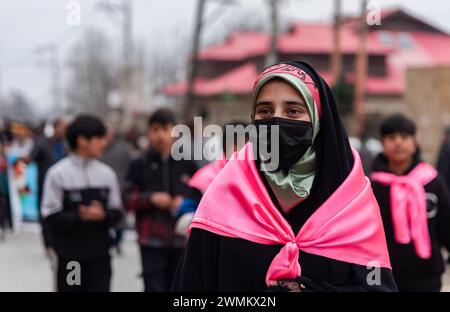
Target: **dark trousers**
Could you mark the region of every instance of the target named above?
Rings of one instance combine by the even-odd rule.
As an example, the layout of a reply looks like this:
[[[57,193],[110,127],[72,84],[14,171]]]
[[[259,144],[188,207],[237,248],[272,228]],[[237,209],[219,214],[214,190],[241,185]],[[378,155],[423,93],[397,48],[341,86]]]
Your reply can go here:
[[[39,185],[38,192],[38,204],[39,202],[38,209],[39,219],[41,226],[42,236],[44,247],[45,249],[53,247],[53,243],[52,241],[53,237],[52,233],[52,229],[46,220],[42,216],[41,210],[42,208],[42,189],[41,185]]]
[[[418,287],[414,288],[410,288],[406,287],[407,288],[401,287],[403,288],[397,287],[399,288],[399,292],[436,292],[441,292],[441,287],[421,287],[423,288]]]
[[[8,196],[1,194],[0,195],[0,229],[2,229],[2,231],[5,231],[12,228],[12,219],[10,203],[9,198]]]
[[[110,284],[112,272],[111,265],[111,259],[109,255],[106,255],[87,260],[79,261],[78,260],[79,266],[73,263],[69,263],[73,261],[73,260],[58,257],[57,272],[57,292],[110,292]],[[75,276],[78,267],[80,276],[79,285],[77,285]]]
[[[142,266],[142,275],[144,282],[144,288],[145,292],[165,292],[169,291],[183,248],[161,248],[140,246]]]
[[[417,277],[418,276],[410,277],[398,276],[394,275],[399,292],[440,292],[442,287],[441,274],[436,274],[427,276],[423,276]]]
[[[441,292],[441,288],[417,288],[411,289],[405,288],[407,289],[399,289],[399,292],[419,292],[423,293],[432,292]]]
[[[45,219],[41,219],[40,221],[41,225],[44,248],[49,248],[53,247],[52,241],[53,237],[52,233],[52,229],[48,223]]]

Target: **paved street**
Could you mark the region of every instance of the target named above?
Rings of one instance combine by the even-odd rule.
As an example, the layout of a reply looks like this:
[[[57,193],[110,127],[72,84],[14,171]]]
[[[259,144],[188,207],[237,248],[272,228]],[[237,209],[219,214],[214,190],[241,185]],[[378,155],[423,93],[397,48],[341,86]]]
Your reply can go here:
[[[45,255],[40,238],[37,227],[33,226],[27,226],[23,232],[16,234],[9,233],[5,241],[0,241],[0,292],[11,291],[53,291],[53,282],[50,262]],[[138,250],[136,243],[132,235],[127,235],[123,247],[123,252],[121,256],[114,256],[113,267],[113,274],[112,291],[142,291],[141,281],[138,277],[140,269]]]
[[[21,233],[15,234],[10,233],[5,241],[0,241],[0,292],[11,291],[42,291],[47,292],[53,290],[53,284],[50,261],[45,257],[37,227],[33,225],[28,225]],[[141,291],[142,287],[141,282],[138,276],[140,269],[138,250],[133,233],[128,233],[125,237],[123,248],[123,252],[121,256],[114,256],[113,266],[114,272],[112,287],[112,291]],[[450,270],[447,270],[444,280],[444,291],[450,291]]]

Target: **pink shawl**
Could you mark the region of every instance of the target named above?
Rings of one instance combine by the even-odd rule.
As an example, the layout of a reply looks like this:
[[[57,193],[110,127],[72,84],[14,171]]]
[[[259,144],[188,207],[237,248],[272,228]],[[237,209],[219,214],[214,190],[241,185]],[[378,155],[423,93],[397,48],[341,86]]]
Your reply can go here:
[[[342,185],[316,210],[303,226],[296,236],[291,227],[274,205],[258,173],[253,156],[252,146],[249,142],[240,152],[235,154],[207,190],[201,201],[190,228],[199,228],[223,236],[242,239],[261,244],[277,244],[283,246],[272,262],[266,275],[266,283],[283,279],[295,278],[301,275],[299,260],[299,250],[309,253],[355,264],[390,268],[390,264],[383,227],[378,205],[374,197],[369,180],[364,176],[359,155],[353,150],[355,160],[353,169]]]
[[[391,186],[390,194],[391,202],[391,211],[395,240],[401,244],[408,244],[413,242],[416,254],[419,258],[427,259],[431,257],[431,246],[428,225],[426,201],[424,186],[436,178],[437,172],[433,167],[425,163],[419,163],[408,175],[402,176],[398,176],[390,173],[382,172],[374,172],[371,176],[373,180],[381,184]]]
[[[196,188],[204,194],[207,188],[211,183],[214,179],[223,168],[227,162],[224,155],[222,158],[215,161],[199,169],[192,177],[188,182],[188,186]]]

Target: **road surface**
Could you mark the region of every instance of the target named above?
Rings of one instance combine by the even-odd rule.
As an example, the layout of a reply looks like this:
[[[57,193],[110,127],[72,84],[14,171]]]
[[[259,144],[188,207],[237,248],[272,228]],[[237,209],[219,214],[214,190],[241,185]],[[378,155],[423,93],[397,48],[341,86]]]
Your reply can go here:
[[[53,291],[54,287],[51,263],[44,253],[39,233],[39,228],[35,225],[26,225],[21,233],[13,234],[8,234],[5,241],[0,241],[0,292],[15,291],[21,291],[30,292],[39,291],[48,292]],[[112,291],[129,291],[134,292],[143,290],[142,284],[139,278],[140,270],[139,252],[134,236],[132,232],[128,232],[124,239],[123,248],[123,253],[119,256],[113,253],[113,268]],[[450,271],[448,268],[444,278],[444,291],[450,291]]]

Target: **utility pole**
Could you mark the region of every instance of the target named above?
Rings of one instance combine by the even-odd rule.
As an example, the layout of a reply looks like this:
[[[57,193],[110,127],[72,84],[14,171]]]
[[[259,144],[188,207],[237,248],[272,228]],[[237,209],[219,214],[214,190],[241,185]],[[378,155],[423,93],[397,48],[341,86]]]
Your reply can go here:
[[[342,56],[340,42],[340,37],[341,15],[341,10],[342,0],[334,0],[334,10],[333,45],[333,52],[331,62],[331,71],[334,83],[337,84],[341,78],[342,74]]]
[[[361,20],[359,30],[359,45],[357,57],[356,62],[356,80],[355,84],[354,105],[354,114],[356,118],[357,134],[360,138],[362,136],[365,130],[365,90],[368,66],[367,45],[367,29],[368,27],[366,17],[367,19],[367,0],[362,0],[361,15]]]
[[[44,65],[49,67],[51,71],[52,91],[53,109],[56,114],[61,114],[63,111],[63,99],[61,89],[61,80],[59,56],[59,51],[58,47],[54,42],[49,44],[41,45],[36,48],[36,53],[41,55],[45,53],[49,56],[45,62],[44,60]]]
[[[132,87],[133,71],[131,58],[133,54],[132,29],[132,0],[123,0],[121,4],[117,3],[114,4],[106,2],[102,2],[98,5],[98,9],[109,15],[120,14],[122,19],[123,58],[123,62],[121,82],[121,86],[123,114],[123,126],[128,127],[132,121],[132,116],[130,99],[130,95]]]
[[[194,31],[193,42],[191,53],[190,67],[188,71],[188,75],[187,88],[184,101],[183,112],[183,116],[185,120],[187,120],[197,113],[197,108],[194,102],[195,84],[195,79],[197,75],[198,69],[198,55],[200,44],[200,39],[203,23],[203,16],[206,4],[206,0],[198,0],[197,3]]]
[[[213,23],[224,11],[223,5],[231,5],[235,4],[235,0],[215,0],[219,3],[214,11],[204,18],[204,14],[206,7],[208,1],[212,2],[214,0],[197,0],[197,4],[195,17],[194,28],[193,43],[191,51],[191,57],[188,66],[187,88],[184,99],[182,117],[187,120],[198,113],[198,108],[195,102],[195,80],[197,76],[199,63],[198,58],[198,54],[200,47],[201,36],[203,29],[211,19]],[[211,25],[210,21],[209,25]]]
[[[266,62],[266,66],[269,66],[277,62],[278,58],[277,49],[278,25],[278,0],[269,0],[270,11],[271,21],[271,26],[270,49],[268,55],[267,53]]]
[[[132,61],[131,60],[133,50],[132,41],[132,0],[123,0],[123,39],[124,61],[124,126],[126,127],[130,126],[132,122],[132,111],[130,100],[130,95],[132,87],[133,75]]]

